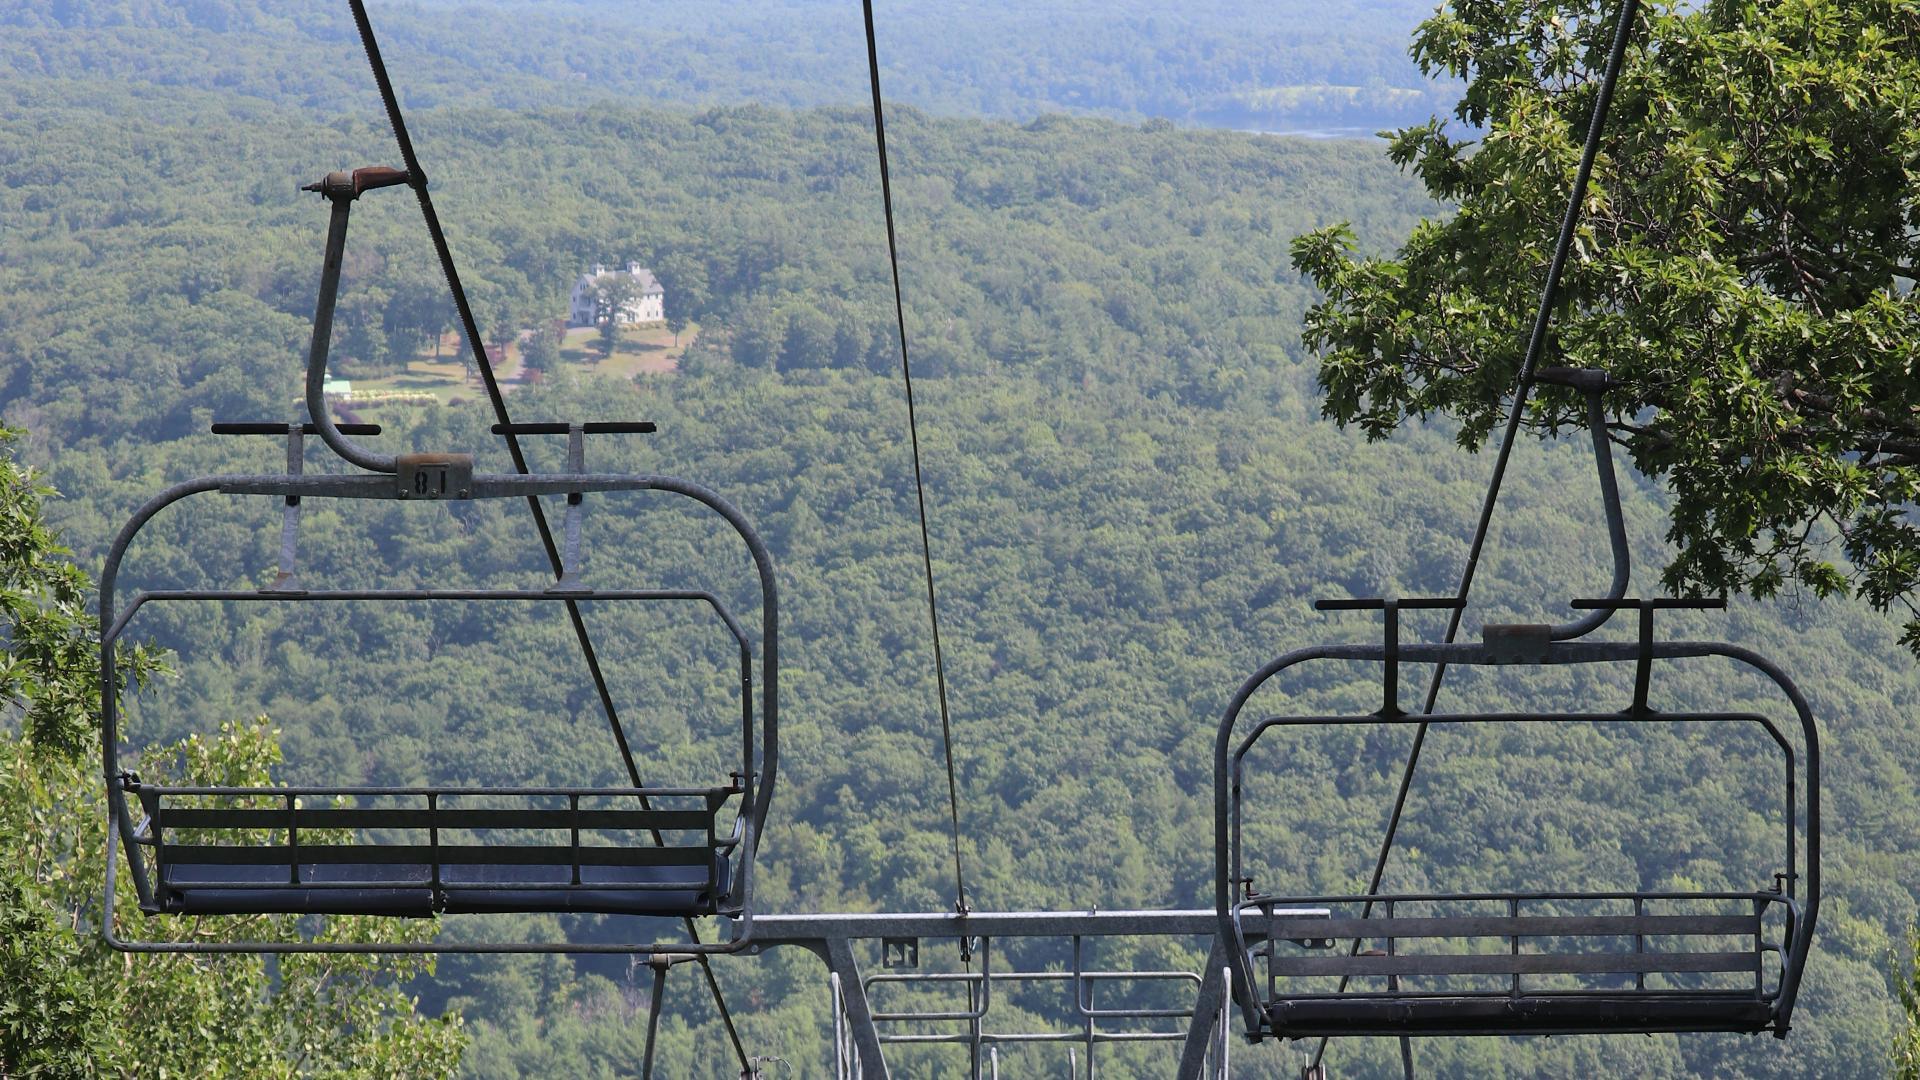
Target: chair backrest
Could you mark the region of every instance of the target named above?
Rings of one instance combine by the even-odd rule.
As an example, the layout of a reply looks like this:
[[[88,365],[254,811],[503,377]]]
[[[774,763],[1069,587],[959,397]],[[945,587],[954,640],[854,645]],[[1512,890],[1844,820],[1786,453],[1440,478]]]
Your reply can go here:
[[[1382,944],[1354,954],[1343,948],[1304,956],[1276,950],[1267,960],[1270,977],[1329,976],[1370,977],[1489,975],[1520,976],[1739,972],[1755,977],[1757,988],[1762,964],[1761,916],[1757,910],[1741,914],[1495,915],[1274,920],[1272,933],[1279,939],[1314,937]],[[1446,941],[1450,950],[1492,938],[1509,946],[1501,951],[1435,951],[1417,946],[1411,951],[1403,950],[1400,943]],[[1740,948],[1727,948],[1727,938],[1740,939]]]

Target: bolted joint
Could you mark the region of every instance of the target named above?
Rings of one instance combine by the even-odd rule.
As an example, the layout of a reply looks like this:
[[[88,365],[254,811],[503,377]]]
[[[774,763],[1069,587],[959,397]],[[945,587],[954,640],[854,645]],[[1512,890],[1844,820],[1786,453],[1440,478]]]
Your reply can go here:
[[[1549,366],[1540,368],[1534,374],[1534,382],[1541,384],[1567,387],[1587,393],[1595,393],[1613,388],[1617,383],[1608,372],[1598,369]]]
[[[333,202],[352,202],[366,191],[402,184],[418,185],[424,181],[417,181],[413,173],[406,170],[383,166],[371,166],[348,171],[333,171],[315,183],[303,186],[301,190],[319,193]]]

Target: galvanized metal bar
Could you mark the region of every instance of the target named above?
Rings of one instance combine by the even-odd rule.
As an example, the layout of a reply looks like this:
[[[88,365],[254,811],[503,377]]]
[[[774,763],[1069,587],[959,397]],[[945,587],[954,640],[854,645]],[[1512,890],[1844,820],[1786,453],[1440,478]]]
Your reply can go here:
[[[987,938],[1047,937],[1162,936],[1213,937],[1218,913],[1207,909],[1172,909],[1063,912],[1007,912],[973,911],[963,918],[955,912],[905,913],[867,913],[763,914],[755,919],[755,949],[780,945],[814,945],[818,943],[890,937],[958,938],[962,931]],[[1275,910],[1274,918],[1313,918],[1326,908],[1302,907]],[[1264,934],[1265,925],[1255,925],[1255,932]]]
[[[1086,1036],[1081,1032],[1000,1032],[984,1031],[979,1038],[984,1046],[999,1044],[1044,1044],[1067,1045],[1082,1049],[1086,1044]],[[975,1037],[970,1031],[942,1034],[933,1033],[881,1034],[878,1039],[884,1045],[969,1045]],[[1096,1031],[1094,1041],[1103,1045],[1117,1043],[1168,1043],[1185,1040],[1186,1035],[1180,1032],[1122,1032]]]
[[[1217,1028],[1224,1033],[1226,1013],[1225,1007],[1231,988],[1226,966],[1228,946],[1226,939],[1214,935],[1204,970],[1208,975],[1201,983],[1185,1037],[1181,1056],[1175,1076],[1177,1080],[1202,1080],[1211,1033]],[[1224,1034],[1221,1053],[1224,1058]],[[1223,1065],[1220,1075],[1226,1075]]]
[[[287,832],[287,845],[283,850],[286,855],[292,884],[300,885],[299,858],[301,853],[298,838],[298,827],[296,823],[289,825]],[[192,861],[198,848],[192,846],[174,845],[171,854],[175,861]],[[285,800],[290,821],[296,805],[296,796],[287,793]],[[316,862],[325,860],[315,858]]]
[[[413,808],[302,808],[220,809],[174,808],[167,813],[170,829],[253,829],[284,828],[291,824],[308,829],[426,829],[431,828],[568,830],[577,835],[582,830],[701,830],[711,825],[714,815],[702,810],[539,810]],[[580,792],[569,795],[576,807]]]
[[[1645,932],[1635,931],[1634,936],[1634,947],[1637,952],[1645,952],[1646,936]],[[1636,919],[1644,917],[1645,913],[1645,900],[1636,896],[1634,903],[1634,911]],[[1636,990],[1644,991],[1646,987],[1645,982],[1645,972],[1635,972],[1635,979]],[[1757,904],[1754,915],[1754,923],[1757,933],[1761,913]]]
[[[1242,907],[1256,907],[1270,904],[1293,905],[1295,910],[1329,910],[1328,905],[1392,900],[1403,903],[1484,901],[1505,903],[1514,898],[1530,901],[1631,901],[1639,897],[1650,901],[1669,900],[1718,900],[1746,902],[1756,900],[1792,907],[1795,901],[1781,893],[1761,890],[1703,890],[1698,892],[1605,890],[1576,892],[1568,891],[1516,890],[1503,892],[1450,892],[1371,894],[1364,893],[1290,897],[1265,897],[1241,902]],[[1296,916],[1282,909],[1276,909],[1276,920],[1273,924],[1257,923],[1255,937],[1264,937],[1281,924],[1297,930],[1293,924],[1282,924],[1279,920]]]
[[[663,1005],[665,981],[670,965],[655,959],[650,965],[653,975],[642,1069],[642,1080],[652,1080],[658,1024]]]
[[[368,590],[301,590],[297,592],[278,592],[257,590],[158,590],[137,592],[103,636],[108,641],[118,640],[133,615],[147,603],[179,601],[265,602],[376,601],[554,601],[562,599],[549,589],[376,589]],[[569,601],[697,601],[705,603],[719,616],[743,652],[743,670],[750,672],[750,658],[744,656],[749,644],[743,627],[715,594],[702,590],[649,589],[583,589],[563,597]],[[750,703],[751,686],[746,687]]]
[[[564,787],[531,787],[525,788],[473,787],[371,786],[340,785],[334,786],[297,785],[271,786],[178,786],[141,783],[128,788],[143,797],[194,796],[278,796],[283,794],[341,796],[427,796],[432,795],[474,797],[561,797],[571,795],[615,797],[702,797],[739,793],[739,788],[693,787],[600,788]],[[303,814],[320,812],[301,807],[297,812]]]
[[[1651,915],[1613,916],[1493,916],[1361,918],[1350,917],[1304,920],[1276,920],[1269,931],[1274,938],[1318,937],[1445,938],[1570,936],[1755,935],[1760,924],[1756,915]],[[1637,905],[1647,897],[1640,895],[1633,897]]]
[[[443,885],[443,864],[439,831],[438,827],[429,827],[429,846],[431,850],[431,886],[437,898]],[[429,812],[433,812],[439,809],[439,793],[431,793],[427,796]],[[573,881],[578,882],[578,870],[576,865]]]
[[[1757,952],[1725,952],[1579,953],[1409,954],[1390,951],[1387,955],[1277,956],[1273,962],[1277,974],[1285,977],[1354,975],[1359,976],[1574,974],[1653,972],[1751,972],[1760,965]]]
[[[275,591],[291,591],[297,589],[298,562],[297,553],[298,528],[301,518],[301,501],[299,496],[283,496],[282,519],[277,577],[267,589]],[[286,454],[287,474],[296,476],[304,473],[304,426],[297,422],[286,424]]]
[[[328,865],[426,865],[437,857],[443,865],[569,866],[575,857],[568,845],[531,846],[474,844],[314,844],[291,841],[285,845],[169,845],[171,860],[183,864],[231,866]],[[704,866],[714,857],[711,849],[703,845],[696,847],[640,847],[590,846],[579,848],[578,861],[589,866]]]
[[[816,937],[812,942],[826,961],[832,973],[838,976],[847,1019],[850,1025],[859,1059],[858,1080],[890,1080],[890,1074],[849,937]],[[763,937],[758,944],[763,946],[772,942]]]
[[[841,980],[838,972],[829,972],[830,1016],[832,1032],[834,1059],[834,1080],[849,1080],[844,1012],[844,1004],[841,994]]]
[[[1216,1080],[1231,1080],[1231,1037],[1229,1015],[1224,1008],[1216,1008],[1217,1018],[1216,1024],[1217,1036]],[[1220,975],[1223,998],[1225,993],[1224,989],[1231,981],[1231,971],[1223,966],[1217,969]]]
[[[1521,999],[1530,1004],[1544,1000],[1558,1001],[1585,998],[1610,1002],[1679,1001],[1708,998],[1720,1002],[1765,1006],[1767,997],[1758,997],[1749,989],[1700,990],[1652,989],[1643,994],[1616,987],[1584,987],[1530,991]],[[1275,1005],[1291,1005],[1302,1002],[1323,1004],[1356,1001],[1371,1001],[1390,1005],[1394,1003],[1472,1000],[1491,1001],[1504,1006],[1515,1000],[1507,989],[1454,989],[1434,991],[1305,991],[1284,995]]]
[[[1087,998],[1087,1007],[1081,1010],[1081,1029],[1087,1056],[1087,1072],[1088,1080],[1093,1080],[1096,1073],[1096,1018],[1093,1011],[1092,991],[1090,986],[1086,988]],[[1081,944],[1083,940],[1078,934],[1073,937],[1076,974],[1078,974]],[[1081,987],[1086,985],[1083,980],[1076,979],[1074,984],[1076,1004],[1079,1004]]]
[[[1519,911],[1521,900],[1516,896],[1508,901],[1508,915],[1511,922],[1517,924],[1522,920]],[[1511,993],[1516,998],[1521,995],[1523,986],[1521,972],[1515,969],[1511,984]],[[1517,929],[1509,936],[1510,955],[1517,958],[1520,953],[1520,934]],[[1397,991],[1399,987],[1395,986],[1391,988]]]

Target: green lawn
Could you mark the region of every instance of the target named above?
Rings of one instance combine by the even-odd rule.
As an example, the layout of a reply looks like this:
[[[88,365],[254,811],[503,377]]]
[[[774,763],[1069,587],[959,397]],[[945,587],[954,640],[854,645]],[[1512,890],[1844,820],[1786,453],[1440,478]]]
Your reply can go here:
[[[680,335],[681,348],[674,345],[674,336],[661,325],[622,328],[612,357],[601,358],[598,330],[587,328],[569,329],[561,344],[561,361],[568,368],[626,379],[645,373],[663,373],[675,370],[685,347],[699,333],[693,325]],[[373,378],[347,376],[356,394],[363,392],[422,392],[430,394],[441,404],[482,395],[483,389],[477,375],[469,380],[458,337],[450,334],[442,342],[439,360],[416,356],[399,373]],[[499,380],[510,386],[518,381],[521,371],[521,347],[518,341],[507,346],[504,362],[495,370]],[[358,410],[380,406],[380,401],[352,401],[349,406]]]
[[[675,347],[674,336],[661,324],[640,327],[622,327],[612,357],[601,359],[599,332],[592,328],[569,329],[562,342],[561,355],[563,363],[580,365],[594,372],[621,378],[631,378],[640,373],[660,373],[674,371],[684,347],[698,332],[697,326],[690,326],[680,336],[681,347]]]

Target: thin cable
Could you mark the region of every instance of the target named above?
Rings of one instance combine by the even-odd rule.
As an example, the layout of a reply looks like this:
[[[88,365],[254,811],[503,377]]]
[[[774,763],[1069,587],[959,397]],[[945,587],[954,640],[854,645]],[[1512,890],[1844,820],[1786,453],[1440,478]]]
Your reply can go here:
[[[1469,552],[1455,596],[1459,602],[1451,611],[1444,641],[1454,643],[1459,630],[1519,428],[1524,419],[1537,365],[1544,350],[1552,314],[1577,228],[1611,104],[1636,19],[1639,0],[1624,0],[1579,164],[1539,302],[1492,475],[1483,500]],[[1430,726],[1424,719],[1417,727],[1366,893],[1369,897],[1378,893]],[[1448,668],[1444,662],[1437,664],[1423,703],[1422,715],[1432,715]],[[1406,1076],[1411,1080],[1413,1073],[1410,1042],[1402,1036],[1402,1054]],[[1323,1036],[1311,1064],[1319,1066],[1329,1041]],[[1370,917],[1374,903],[1368,899],[1361,918]],[[1344,992],[1349,978],[1343,975],[1338,992]]]
[[[363,1],[349,0],[366,55],[413,189],[420,206],[445,279],[450,290],[465,337],[474,357],[498,423],[511,424],[507,407],[430,195],[427,178],[420,166]],[[578,604],[570,598],[564,602],[613,735],[634,786],[642,786],[635,761]],[[528,500],[542,543],[556,579],[564,574],[563,562],[539,498],[529,495]],[[518,437],[509,430],[503,437],[516,472],[527,475],[530,470]]]
[[[510,415],[429,192],[428,180],[420,166],[363,0],[349,0],[360,39],[439,262],[497,420],[502,426],[511,424]],[[644,786],[581,611],[575,600],[564,600],[573,630],[632,784],[636,788]],[[743,1071],[749,1071],[748,1057],[707,956],[699,953],[699,964]],[[564,576],[564,564],[539,498],[530,495],[527,500],[552,570],[557,579]],[[516,472],[529,475],[530,469],[517,436],[509,429],[503,435]],[[697,926],[689,916],[683,920],[689,939],[696,945],[702,941]],[[651,832],[656,846],[663,846],[663,835],[656,829]],[[642,795],[642,806],[651,809],[648,800]]]
[[[874,123],[887,238],[906,399],[923,560],[926,596],[929,613],[951,818],[951,832],[957,911],[964,915],[970,910],[965,889],[960,836],[961,832],[949,702],[931,556],[929,526],[910,361],[908,350],[888,156],[884,130],[884,117],[872,0],[862,0],[863,6]]]

